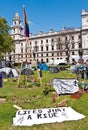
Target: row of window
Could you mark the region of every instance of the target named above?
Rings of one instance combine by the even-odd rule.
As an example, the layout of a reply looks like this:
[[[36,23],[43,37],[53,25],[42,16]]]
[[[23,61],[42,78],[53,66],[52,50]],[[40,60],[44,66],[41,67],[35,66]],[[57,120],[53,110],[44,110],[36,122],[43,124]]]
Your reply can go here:
[[[66,51],[64,54],[61,52],[59,53],[52,53],[48,54],[50,53],[42,54],[44,53],[40,54],[35,54],[35,58],[40,57],[49,57],[53,56],[51,57],[56,56],[68,55],[68,53]],[[27,54],[28,57],[33,58],[33,54]],[[23,55],[19,55],[19,58],[23,58]],[[72,55],[76,54],[73,52],[72,52],[71,51]]]
[[[65,45],[59,44],[60,43],[56,44],[56,48],[55,50],[55,46],[53,45],[51,45],[51,51],[56,50],[57,50],[68,49],[69,48],[70,50],[69,45],[70,45],[71,49],[75,49],[75,43],[72,43],[71,46],[69,43]],[[47,44],[45,47],[43,46],[40,47],[41,48],[40,51],[49,51],[49,46]],[[34,49],[33,50],[37,52],[39,52],[39,47],[40,46],[34,46]],[[78,48],[81,48],[81,43],[78,43]],[[23,53],[23,46],[21,49],[21,53]],[[23,44],[24,43],[21,43],[21,47]],[[29,46],[29,48],[30,48],[30,47]]]
[[[56,50],[60,50],[67,48],[68,48],[68,46],[64,46],[64,48],[63,48],[61,44],[57,44],[56,46]],[[49,46],[46,46],[45,49],[42,45],[41,47],[41,50],[40,51],[49,51]],[[34,46],[34,49],[33,50],[37,52],[39,52],[39,47],[40,46]],[[51,51],[55,50],[55,46],[53,44],[51,47]],[[73,50],[75,46],[73,45],[75,44],[72,44],[72,48]],[[21,53],[23,53],[23,48],[21,48]],[[79,45],[79,47],[80,47],[80,46]]]
[[[55,39],[51,39],[51,43],[57,41]],[[57,42],[59,41],[59,43],[62,39],[63,38],[59,38],[58,37]],[[69,38],[67,37],[65,37],[65,41],[69,40]],[[78,35],[78,40],[82,38],[80,37],[82,36]],[[74,40],[74,36],[72,36],[70,40]],[[46,39],[46,43],[49,43],[49,41],[50,40]],[[38,41],[35,41],[35,45],[37,45]],[[43,43],[43,40],[41,40],[41,43]],[[32,45],[32,42],[30,42],[30,45]],[[33,42],[33,44],[34,44],[34,43]]]

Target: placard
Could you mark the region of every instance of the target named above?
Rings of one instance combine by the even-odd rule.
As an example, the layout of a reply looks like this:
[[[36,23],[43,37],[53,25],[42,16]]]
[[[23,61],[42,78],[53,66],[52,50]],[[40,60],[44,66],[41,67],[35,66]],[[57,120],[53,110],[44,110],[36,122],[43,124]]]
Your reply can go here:
[[[63,79],[55,78],[57,79],[53,79],[52,83],[55,90],[58,94],[71,94],[76,92],[79,91],[78,82],[76,79]]]
[[[51,108],[41,109],[25,110],[18,110],[16,114],[16,116],[17,117],[13,118],[13,125],[18,126],[31,126],[35,124],[39,124],[50,123],[60,122],[72,120],[78,120],[84,118],[85,116],[75,111],[70,107],[60,107],[56,108]]]

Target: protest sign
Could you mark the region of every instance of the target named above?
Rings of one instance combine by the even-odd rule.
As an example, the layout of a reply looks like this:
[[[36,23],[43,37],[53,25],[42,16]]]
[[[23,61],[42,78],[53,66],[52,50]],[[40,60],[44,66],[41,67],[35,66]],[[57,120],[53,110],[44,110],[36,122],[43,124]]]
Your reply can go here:
[[[13,125],[18,126],[31,126],[35,124],[39,124],[50,123],[60,122],[72,120],[78,120],[84,118],[85,116],[77,112],[70,107],[60,107],[56,108],[50,108],[40,109],[22,110],[18,110],[16,114],[16,116],[17,117],[13,118]]]
[[[56,78],[55,80],[54,78],[52,83],[55,90],[58,94],[71,94],[76,92],[79,91],[78,82],[76,79],[60,79]]]

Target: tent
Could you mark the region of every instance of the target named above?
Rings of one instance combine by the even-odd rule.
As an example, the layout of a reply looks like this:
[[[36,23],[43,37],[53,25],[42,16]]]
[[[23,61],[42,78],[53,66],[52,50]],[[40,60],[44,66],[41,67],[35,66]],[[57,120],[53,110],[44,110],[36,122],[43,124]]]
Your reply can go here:
[[[72,55],[70,56],[73,60],[74,58],[77,62],[80,58],[80,56],[78,55]],[[85,62],[88,58],[88,55],[83,55],[82,58]]]
[[[71,65],[69,69],[70,71],[75,72],[76,68],[76,65]]]
[[[58,73],[59,71],[60,70],[56,67],[52,67],[54,68],[50,68],[50,73]]]
[[[53,65],[66,64],[67,64],[67,61],[64,59],[52,59],[54,60],[50,60],[50,64]]]
[[[29,68],[24,68],[21,70],[21,74],[24,75],[29,74],[30,75],[34,74],[33,70]]]
[[[0,74],[3,78],[8,77],[13,77],[17,78],[18,77],[18,73],[17,73],[16,69],[14,69],[7,67],[2,68],[0,70]]]
[[[0,60],[0,68],[11,67],[12,67],[12,65],[10,61]]]
[[[6,67],[5,61],[0,61],[0,68]]]
[[[40,63],[37,65],[37,69],[39,69],[47,71],[49,70],[48,66],[44,63],[42,63],[44,62]]]
[[[54,80],[53,78],[52,84],[55,90],[58,94],[71,94],[76,92],[79,91],[78,82],[76,79],[63,79],[55,78]]]

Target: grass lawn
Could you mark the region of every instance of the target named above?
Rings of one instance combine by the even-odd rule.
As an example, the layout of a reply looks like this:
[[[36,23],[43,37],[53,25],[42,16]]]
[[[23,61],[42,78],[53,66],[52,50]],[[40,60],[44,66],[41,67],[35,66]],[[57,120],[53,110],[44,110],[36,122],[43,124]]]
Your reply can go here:
[[[20,81],[20,85],[21,83],[22,87],[17,87],[17,81],[11,78],[5,80],[4,78],[3,82],[3,86],[4,87],[0,88],[0,97],[2,97],[6,96],[6,101],[3,101],[3,103],[0,102],[0,130],[39,130],[87,130],[88,128],[88,93],[83,93],[83,95],[78,99],[73,99],[72,100],[71,95],[64,95],[58,96],[58,97],[54,103],[52,100],[52,93],[54,90],[52,86],[50,87],[46,85],[49,84],[50,79],[55,78],[76,78],[76,75],[71,73],[72,72],[68,71],[64,70],[66,71],[62,71],[56,74],[52,74],[49,72],[43,72],[43,78],[42,80],[43,86],[40,87],[40,86],[34,88],[32,87],[32,83],[29,81],[27,81],[27,86],[23,85],[22,84],[25,79],[24,76],[21,76]],[[85,115],[86,117],[83,119],[76,121],[67,121],[60,123],[55,123],[38,125],[28,126],[30,127],[13,126],[13,117],[15,117],[17,110],[12,106],[15,104],[23,108],[24,109],[29,109],[44,108],[48,108],[55,107],[55,105],[65,99],[69,100],[67,104],[67,106],[70,106],[75,110],[80,113]],[[45,87],[48,87],[51,91],[46,95],[44,95],[43,91]],[[37,74],[35,71],[34,77],[37,79]],[[39,81],[36,82],[39,84]],[[85,81],[88,82],[88,80]]]

